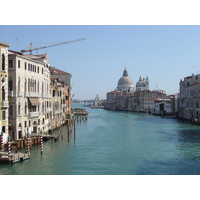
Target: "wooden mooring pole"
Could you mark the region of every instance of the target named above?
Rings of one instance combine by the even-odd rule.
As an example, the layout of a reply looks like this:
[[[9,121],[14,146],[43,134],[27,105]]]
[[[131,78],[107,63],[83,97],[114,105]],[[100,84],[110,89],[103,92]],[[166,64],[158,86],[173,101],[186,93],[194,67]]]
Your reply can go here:
[[[42,131],[40,131],[40,149],[42,155],[43,153],[43,138]]]
[[[76,137],[76,121],[74,119],[74,140]]]
[[[1,151],[4,152],[4,147],[3,136],[3,132],[1,132]]]

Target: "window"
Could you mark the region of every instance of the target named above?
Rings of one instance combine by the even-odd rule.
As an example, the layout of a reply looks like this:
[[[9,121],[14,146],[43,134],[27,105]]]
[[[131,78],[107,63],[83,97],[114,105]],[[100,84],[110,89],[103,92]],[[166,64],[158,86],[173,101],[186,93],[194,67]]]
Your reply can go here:
[[[27,63],[25,61],[25,65],[24,66],[26,71],[27,67]]]
[[[42,67],[42,75],[44,73],[44,69]]]
[[[18,106],[18,114],[20,117],[20,110],[21,112],[20,103]]]
[[[5,90],[3,86],[2,88],[2,101],[5,101],[5,96],[6,98],[5,94]]]
[[[11,104],[9,107],[9,115],[12,116],[13,114],[13,106]]]
[[[5,70],[5,56],[3,52],[2,57],[2,70]]]
[[[9,60],[9,68],[12,68],[13,66],[13,60]]]
[[[8,85],[9,91],[13,91],[13,81],[11,80],[9,80]]]
[[[6,111],[2,111],[2,120],[6,120]]]
[[[2,126],[2,132],[5,133],[6,131],[6,127],[4,126]]]
[[[25,115],[27,115],[27,104],[25,104]]]
[[[37,73],[39,73],[39,67],[38,65]]]
[[[20,68],[20,60],[18,60],[18,68]]]

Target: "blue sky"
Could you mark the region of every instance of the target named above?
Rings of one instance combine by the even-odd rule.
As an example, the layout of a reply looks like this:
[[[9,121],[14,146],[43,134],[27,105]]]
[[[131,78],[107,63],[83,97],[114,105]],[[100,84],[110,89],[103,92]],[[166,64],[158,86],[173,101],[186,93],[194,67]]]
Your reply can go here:
[[[72,93],[75,94],[74,98],[81,99],[93,99],[98,93],[101,98],[106,98],[106,93],[113,90],[117,87],[117,83],[122,74],[125,67],[127,68],[129,75],[132,79],[135,85],[138,80],[140,75],[144,77],[148,76],[150,81],[150,89],[160,89],[164,90],[169,94],[176,94],[179,90],[179,80],[194,73],[200,73],[200,26],[185,25],[181,26],[172,25],[154,25],[150,26],[146,25],[70,25],[42,25],[36,26],[32,25],[28,26],[14,25],[0,25],[0,41],[6,42],[10,44],[10,49],[18,51],[29,48],[29,43],[33,41],[33,47],[38,47],[81,38],[87,38],[87,40],[58,46],[45,49],[33,52],[39,54],[48,53],[50,62],[52,66],[72,74]]]

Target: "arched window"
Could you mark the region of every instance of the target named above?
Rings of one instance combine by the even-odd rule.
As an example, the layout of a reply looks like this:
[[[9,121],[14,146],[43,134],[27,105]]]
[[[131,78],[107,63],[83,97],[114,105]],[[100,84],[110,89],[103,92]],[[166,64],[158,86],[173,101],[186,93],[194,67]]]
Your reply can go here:
[[[5,56],[3,52],[2,57],[2,70],[5,70]]]
[[[9,107],[9,115],[12,116],[13,116],[13,106],[11,104]]]
[[[39,92],[39,80],[38,82],[38,94]]]
[[[6,127],[4,126],[2,126],[2,132],[5,133],[6,131]]]
[[[18,77],[18,91],[20,91],[20,77]]]
[[[21,106],[20,108],[20,104],[19,102],[18,109],[18,114],[20,117]]]
[[[25,77],[24,87],[24,91],[27,92],[27,79]]]
[[[44,93],[44,83],[42,81],[42,93]]]
[[[5,101],[5,96],[6,98],[5,92],[4,85],[2,88],[2,101]]]
[[[27,115],[27,103],[25,103],[25,115]]]

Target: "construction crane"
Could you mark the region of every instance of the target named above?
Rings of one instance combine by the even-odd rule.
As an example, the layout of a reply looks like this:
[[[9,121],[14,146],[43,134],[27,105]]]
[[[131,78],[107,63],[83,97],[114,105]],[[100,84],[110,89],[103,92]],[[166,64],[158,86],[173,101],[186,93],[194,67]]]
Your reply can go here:
[[[46,48],[52,47],[60,45],[62,45],[75,42],[83,40],[86,40],[86,38],[82,38],[78,39],[69,41],[61,42],[59,43],[46,46],[36,48],[32,48],[32,44],[34,43],[30,43],[30,49],[26,50],[27,49],[21,50],[22,53],[29,52],[31,53],[29,54],[32,54],[32,50],[33,51]]]

